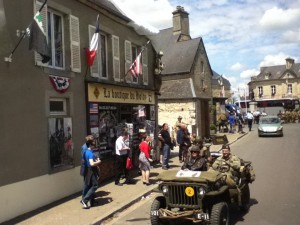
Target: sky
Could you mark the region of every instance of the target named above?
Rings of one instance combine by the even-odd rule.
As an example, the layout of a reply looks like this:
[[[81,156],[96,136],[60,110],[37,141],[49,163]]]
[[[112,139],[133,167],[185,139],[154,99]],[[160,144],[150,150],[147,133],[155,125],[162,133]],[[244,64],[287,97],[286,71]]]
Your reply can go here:
[[[202,37],[211,67],[215,71],[230,81],[232,90],[236,92],[246,89],[251,76],[259,75],[260,67],[276,65],[285,65],[285,59],[289,57],[295,59],[295,63],[300,63],[300,0],[112,0],[120,10],[136,23],[148,29],[153,32],[172,27],[172,12],[176,10],[176,6],[183,6],[185,10],[189,13],[190,33],[192,38]]]

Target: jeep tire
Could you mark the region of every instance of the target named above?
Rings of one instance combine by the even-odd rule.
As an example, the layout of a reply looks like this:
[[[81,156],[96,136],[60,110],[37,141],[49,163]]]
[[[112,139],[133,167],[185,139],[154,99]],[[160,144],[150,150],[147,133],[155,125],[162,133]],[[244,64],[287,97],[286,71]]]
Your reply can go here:
[[[212,207],[210,218],[210,224],[213,225],[229,225],[229,210],[228,206],[226,202],[221,202],[214,204]]]
[[[151,225],[168,225],[169,223],[169,221],[167,220],[162,220],[159,218],[158,211],[161,208],[166,208],[166,201],[164,197],[163,196],[159,196],[155,198],[151,206],[150,217]]]

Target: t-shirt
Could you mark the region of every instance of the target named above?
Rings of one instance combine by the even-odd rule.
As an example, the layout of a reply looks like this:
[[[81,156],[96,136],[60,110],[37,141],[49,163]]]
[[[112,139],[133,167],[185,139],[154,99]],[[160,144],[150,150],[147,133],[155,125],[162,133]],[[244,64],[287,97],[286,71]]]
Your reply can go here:
[[[116,147],[115,145],[116,155],[126,155],[127,153],[127,151],[125,150],[121,150],[121,149],[129,147],[125,144],[123,136],[120,136],[116,141]]]
[[[164,143],[168,145],[171,145],[171,138],[169,132],[166,130],[162,130],[160,133],[161,137],[164,139]]]
[[[88,148],[85,152],[85,166],[87,167],[91,167],[89,160],[92,159],[94,160],[94,155],[91,149]]]

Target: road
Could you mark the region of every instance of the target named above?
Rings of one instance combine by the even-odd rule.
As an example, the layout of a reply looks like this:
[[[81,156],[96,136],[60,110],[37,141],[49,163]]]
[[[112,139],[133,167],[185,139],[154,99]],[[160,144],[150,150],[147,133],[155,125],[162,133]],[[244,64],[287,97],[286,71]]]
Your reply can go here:
[[[284,124],[284,137],[270,137],[258,138],[255,124],[253,130],[241,139],[231,145],[232,149],[232,153],[237,155],[244,159],[252,161],[256,174],[256,181],[250,185],[251,193],[251,206],[249,212],[244,214],[231,209],[231,213],[230,224],[243,225],[282,225],[287,224],[292,225],[296,225],[300,224],[300,215],[299,211],[300,203],[300,193],[299,189],[300,185],[300,135],[300,122],[293,124]],[[149,215],[151,204],[155,195],[154,193],[140,201],[123,212],[117,215],[109,221],[105,222],[105,225],[150,225]],[[183,223],[171,223],[174,225]]]

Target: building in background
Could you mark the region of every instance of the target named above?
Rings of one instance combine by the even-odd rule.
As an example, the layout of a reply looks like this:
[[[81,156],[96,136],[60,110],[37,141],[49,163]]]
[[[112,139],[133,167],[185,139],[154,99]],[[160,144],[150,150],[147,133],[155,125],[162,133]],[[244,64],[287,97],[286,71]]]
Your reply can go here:
[[[279,110],[285,109],[286,110],[292,110],[299,107],[300,87],[300,63],[295,63],[295,60],[291,58],[287,58],[285,65],[280,65],[264,67],[260,67],[260,73],[256,76],[252,77],[250,82],[248,83],[249,89],[249,100],[252,101],[257,102],[257,107],[259,111],[264,111],[268,114],[277,114]]]
[[[212,87],[211,83],[213,74],[205,48],[202,37],[193,39],[190,37],[189,26],[189,15],[182,6],[178,6],[173,13],[173,27],[162,30],[157,34],[150,37],[157,52],[163,52],[162,61],[164,65],[164,69],[162,72],[162,82],[158,99],[158,124],[168,123],[172,128],[179,116],[183,117],[182,121],[188,124],[189,130],[199,136],[208,137],[210,134],[209,126],[210,122],[210,106],[212,98]]]

